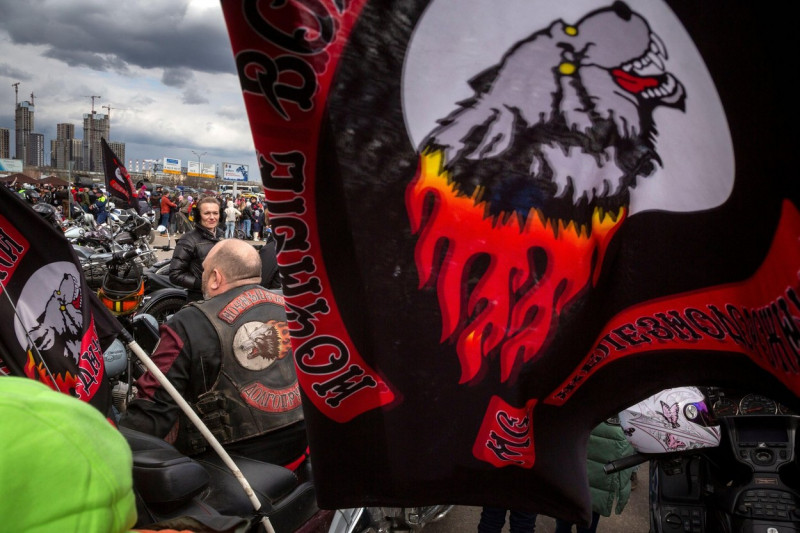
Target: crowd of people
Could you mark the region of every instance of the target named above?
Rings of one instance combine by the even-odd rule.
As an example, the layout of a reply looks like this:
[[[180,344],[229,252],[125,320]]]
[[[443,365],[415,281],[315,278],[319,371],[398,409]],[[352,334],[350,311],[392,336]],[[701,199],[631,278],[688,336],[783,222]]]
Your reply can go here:
[[[104,187],[98,184],[86,185],[77,184],[72,186],[44,184],[18,184],[11,182],[3,185],[17,192],[31,204],[46,203],[55,207],[66,216],[71,205],[78,206],[82,211],[92,214],[98,224],[104,223],[108,217],[109,205],[114,199],[108,195]],[[180,189],[166,189],[162,186],[149,186],[144,182],[138,182],[137,187],[137,199],[140,212],[154,211],[158,214],[157,221],[159,226],[164,228],[162,234],[182,235],[191,231],[195,227],[196,217],[194,212],[200,197],[188,194],[184,195]],[[247,240],[260,241],[267,241],[267,234],[271,231],[268,214],[265,208],[265,202],[258,197],[241,194],[234,195],[229,193],[212,193],[203,195],[216,199],[220,207],[219,226],[225,233],[225,238],[234,237]],[[115,206],[122,205],[115,202]]]
[[[210,193],[202,196],[214,198],[218,202],[220,211],[218,226],[225,231],[225,238],[237,237],[242,239],[255,241],[266,240],[266,234],[269,230],[269,219],[263,201],[256,196]],[[163,186],[157,186],[150,192],[147,185],[140,182],[137,186],[138,200],[142,209],[153,209],[160,215],[159,224],[164,230],[162,234],[168,233],[181,235],[190,231],[197,221],[195,211],[200,198],[182,194],[179,190],[165,190]]]

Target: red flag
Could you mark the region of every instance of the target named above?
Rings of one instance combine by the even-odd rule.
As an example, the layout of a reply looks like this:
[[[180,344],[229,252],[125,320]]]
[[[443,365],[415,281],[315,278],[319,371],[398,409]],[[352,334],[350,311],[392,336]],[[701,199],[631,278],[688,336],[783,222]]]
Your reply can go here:
[[[139,205],[136,190],[131,178],[124,165],[122,164],[106,142],[105,138],[101,138],[103,153],[104,169],[107,193],[110,195],[120,199],[124,202],[120,207],[126,208],[133,208],[139,213]]]
[[[719,383],[763,390],[796,407],[800,401],[800,247],[800,193],[790,182],[796,134],[787,114],[796,98],[779,74],[790,60],[791,40],[768,29],[772,8],[713,0],[700,10],[685,3],[563,2],[554,0],[509,4],[452,0],[376,1],[263,2],[223,0],[223,9],[255,142],[279,257],[321,506],[467,504],[526,509],[574,521],[589,521],[590,501],[586,477],[586,439],[596,423],[665,387]]]
[[[0,277],[0,365],[6,373],[32,378],[43,382],[52,388],[91,403],[106,415],[111,405],[110,388],[106,379],[103,351],[118,334],[120,325],[102,305],[86,283],[79,263],[68,241],[18,196],[4,187],[0,187]]]

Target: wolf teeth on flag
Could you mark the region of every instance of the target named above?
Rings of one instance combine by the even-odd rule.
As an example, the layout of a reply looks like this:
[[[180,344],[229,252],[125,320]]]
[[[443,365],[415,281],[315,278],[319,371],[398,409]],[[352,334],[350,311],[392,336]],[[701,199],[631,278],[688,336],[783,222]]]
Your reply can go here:
[[[124,203],[119,206],[125,209],[134,208],[141,215],[136,191],[132,180],[122,161],[116,156],[104,138],[101,137],[103,156],[105,180],[107,193],[111,196],[121,199]]]
[[[80,265],[67,239],[13,192],[5,187],[0,187],[0,318],[0,368],[12,375],[23,376],[40,381],[56,390],[88,402],[107,415],[111,405],[110,389],[105,372],[103,352],[118,334],[120,325],[102,305],[86,283]]]
[[[800,247],[800,195],[792,177],[796,127],[788,118],[796,99],[781,74],[793,60],[791,35],[774,29],[778,3],[620,1],[332,0],[278,2],[223,0],[222,6],[258,156],[271,222],[277,241],[298,376],[301,385],[320,505],[324,508],[458,504],[519,508],[588,524],[591,508],[585,468],[589,431],[601,421],[665,388],[686,385],[723,385],[764,392],[787,405],[800,408]]]

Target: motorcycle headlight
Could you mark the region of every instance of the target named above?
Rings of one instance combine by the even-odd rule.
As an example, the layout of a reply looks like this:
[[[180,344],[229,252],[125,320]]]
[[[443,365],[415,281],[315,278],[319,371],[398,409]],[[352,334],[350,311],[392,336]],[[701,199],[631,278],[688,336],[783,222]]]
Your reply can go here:
[[[106,372],[109,377],[114,377],[122,373],[127,368],[127,352],[124,345],[119,339],[115,339],[103,354]]]

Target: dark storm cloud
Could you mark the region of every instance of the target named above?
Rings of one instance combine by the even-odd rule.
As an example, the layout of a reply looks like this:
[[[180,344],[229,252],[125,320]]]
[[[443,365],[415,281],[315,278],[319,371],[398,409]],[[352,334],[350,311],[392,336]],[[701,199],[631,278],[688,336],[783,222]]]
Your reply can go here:
[[[70,66],[85,66],[91,69],[101,71],[113,70],[118,72],[123,73],[127,70],[127,63],[117,56],[108,54],[101,54],[76,50],[68,50],[55,48],[48,51],[47,56],[59,60]]]
[[[5,31],[14,43],[44,46],[46,55],[74,66],[85,66],[96,70],[124,72],[127,67],[133,65],[145,68],[184,68],[213,73],[234,71],[234,65],[229,41],[220,9],[211,9],[198,16],[187,17],[187,2],[110,2],[86,0],[63,2],[56,0],[34,0],[27,2],[0,0],[0,31]]]
[[[194,81],[194,75],[192,71],[186,68],[178,67],[179,68],[167,69],[165,70],[162,76],[161,82],[165,85],[172,87],[177,87],[179,88],[187,86],[189,83]]]
[[[181,67],[173,69],[165,69],[162,76],[161,81],[164,85],[172,87],[183,88],[182,102],[189,105],[196,105],[209,103],[208,99],[196,84],[194,74],[190,69]]]

